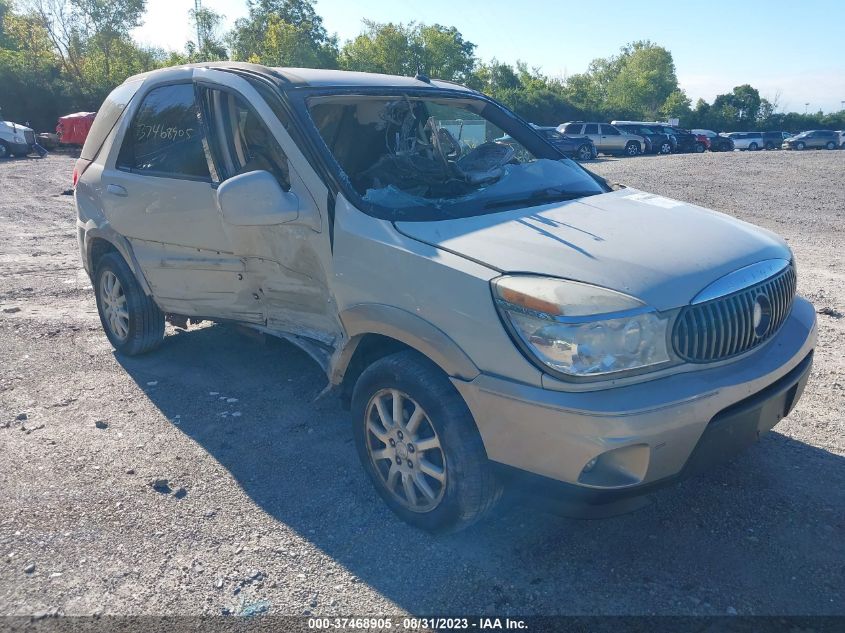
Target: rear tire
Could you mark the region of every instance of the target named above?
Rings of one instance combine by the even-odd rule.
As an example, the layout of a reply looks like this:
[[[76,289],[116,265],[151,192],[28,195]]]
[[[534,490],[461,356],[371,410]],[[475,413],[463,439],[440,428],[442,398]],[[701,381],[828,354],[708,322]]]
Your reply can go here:
[[[665,142],[661,144],[659,151],[660,154],[670,154],[672,150],[672,146],[669,142]]]
[[[352,399],[353,433],[360,460],[377,491],[394,513],[407,523],[433,533],[457,532],[477,521],[490,512],[500,497],[502,488],[495,476],[480,435],[468,407],[442,370],[421,354],[408,350],[384,357],[366,369],[355,384]]]
[[[758,148],[758,146],[756,142],[752,142],[748,147],[749,150],[752,151],[756,151]]]
[[[99,260],[94,277],[94,286],[98,311],[103,328],[110,342],[119,353],[129,356],[139,355],[154,349],[161,344],[164,334],[164,315],[155,303],[152,298],[145,294],[129,267],[118,253],[107,253]]]
[[[640,144],[635,141],[629,141],[625,147],[625,154],[628,156],[638,156],[641,152]]]
[[[592,151],[588,145],[584,144],[579,147],[576,153],[576,157],[580,160],[588,160],[592,159]]]
[[[707,150],[706,149],[705,145],[703,143],[697,142],[695,146],[695,152],[698,153],[703,153]]]
[[[836,144],[832,141],[831,141],[826,144],[826,148],[829,150],[837,149],[836,148]]]

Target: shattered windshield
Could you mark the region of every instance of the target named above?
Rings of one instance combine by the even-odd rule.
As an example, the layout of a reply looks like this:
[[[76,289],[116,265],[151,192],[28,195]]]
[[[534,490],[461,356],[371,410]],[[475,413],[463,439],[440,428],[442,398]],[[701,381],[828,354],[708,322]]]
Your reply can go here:
[[[503,110],[484,100],[472,97],[426,97],[411,95],[355,95],[316,96],[308,100],[309,112],[321,136],[353,187],[365,202],[406,215],[409,210],[424,210],[428,217],[458,217],[518,206],[527,206],[603,193],[607,190],[590,174],[539,138],[533,131]]]

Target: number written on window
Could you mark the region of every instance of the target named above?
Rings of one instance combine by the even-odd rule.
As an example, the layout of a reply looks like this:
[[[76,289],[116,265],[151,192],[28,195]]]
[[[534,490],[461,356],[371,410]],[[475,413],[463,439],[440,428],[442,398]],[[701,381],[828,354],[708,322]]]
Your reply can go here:
[[[195,102],[193,85],[189,84],[176,84],[153,89],[145,97],[125,138],[118,161],[119,167],[156,175],[197,178],[210,178],[209,169],[202,139],[198,108]]]

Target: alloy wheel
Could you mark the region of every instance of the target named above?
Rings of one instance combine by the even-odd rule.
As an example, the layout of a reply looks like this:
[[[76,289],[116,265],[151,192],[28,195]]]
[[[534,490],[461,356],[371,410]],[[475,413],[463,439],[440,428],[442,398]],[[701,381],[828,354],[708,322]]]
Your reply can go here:
[[[437,507],[442,500],[446,490],[447,472],[445,457],[439,438],[430,420],[420,404],[408,395],[396,389],[383,389],[371,397],[366,410],[366,445],[368,454],[382,485],[396,501],[409,510],[421,513],[428,512]]]
[[[592,158],[592,152],[587,145],[582,145],[578,151],[578,158],[581,160],[588,160]]]
[[[671,144],[667,142],[666,142],[661,145],[660,150],[661,154],[669,154],[671,151]]]
[[[122,285],[116,275],[111,270],[107,270],[101,275],[99,286],[99,294],[105,320],[112,334],[122,341],[127,338],[129,331],[129,316],[126,298]]]

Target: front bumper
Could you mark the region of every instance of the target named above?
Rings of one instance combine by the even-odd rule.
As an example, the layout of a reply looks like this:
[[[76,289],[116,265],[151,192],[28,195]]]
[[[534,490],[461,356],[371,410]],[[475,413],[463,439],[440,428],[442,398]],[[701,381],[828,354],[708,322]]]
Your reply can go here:
[[[568,491],[593,504],[641,494],[706,468],[713,462],[733,456],[774,425],[790,411],[799,398],[810,371],[816,338],[815,311],[809,302],[797,297],[791,313],[775,337],[743,358],[704,369],[675,374],[645,382],[597,391],[556,391],[527,386],[484,374],[469,382],[452,380],[472,411],[490,459],[513,469],[567,484]],[[584,468],[595,458],[592,468]]]

